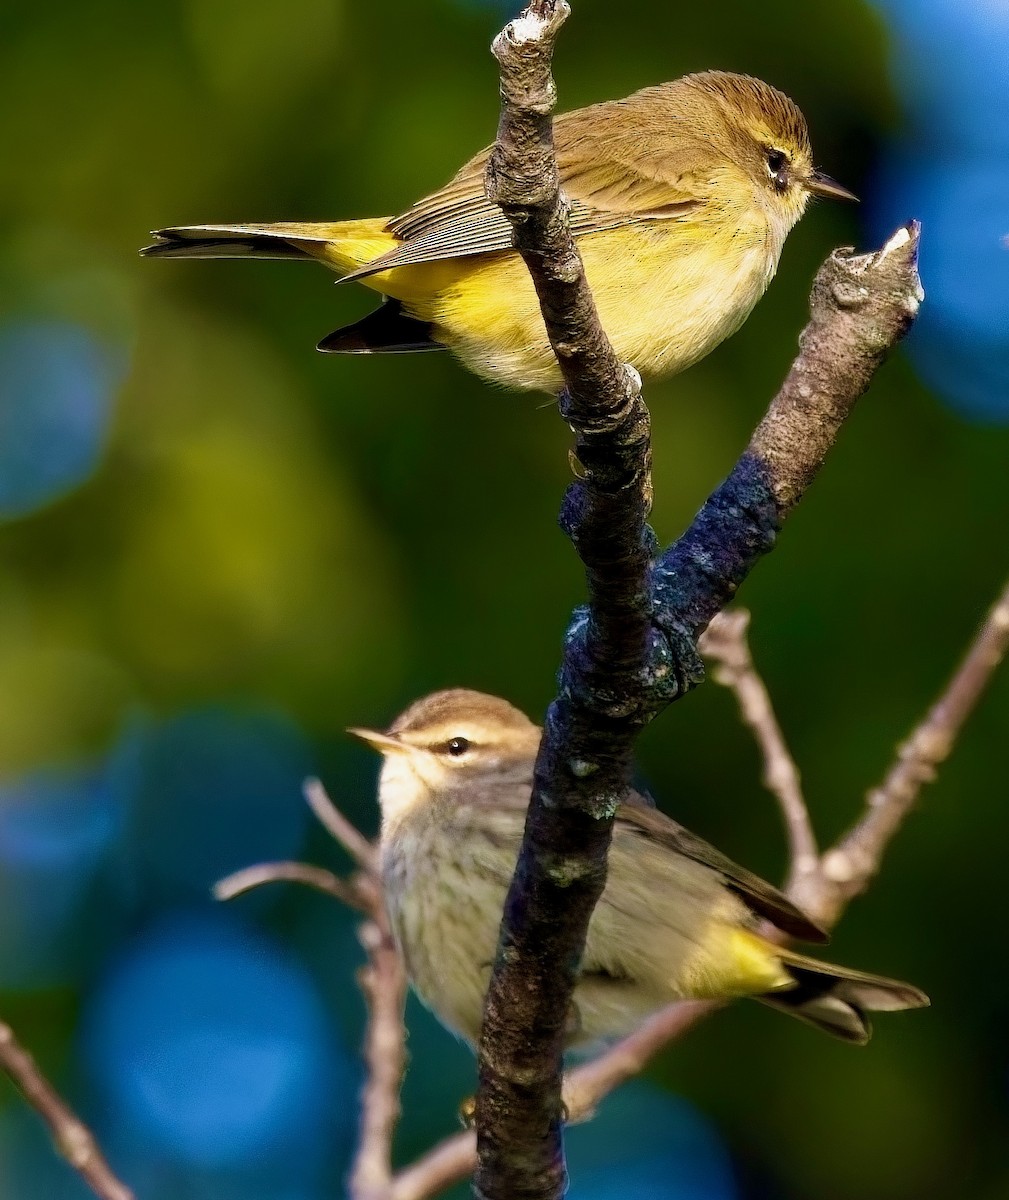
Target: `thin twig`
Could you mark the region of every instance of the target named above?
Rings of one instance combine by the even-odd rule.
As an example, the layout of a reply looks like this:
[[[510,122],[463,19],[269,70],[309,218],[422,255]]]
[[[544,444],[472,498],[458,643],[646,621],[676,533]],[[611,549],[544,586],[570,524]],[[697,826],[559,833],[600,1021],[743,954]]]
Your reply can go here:
[[[239,870],[216,883],[213,888],[213,897],[219,901],[228,901],[263,885],[278,882],[292,882],[301,884],[328,895],[359,911],[369,913],[370,907],[353,881],[345,881],[328,870],[310,864],[290,861],[282,861],[255,865]]]
[[[401,958],[391,935],[380,896],[377,892],[381,923],[374,919],[362,925],[358,935],[368,955],[368,963],[358,974],[358,980],[368,1006],[369,1018],[364,1051],[367,1072],[362,1092],[359,1142],[349,1182],[351,1200],[389,1200],[393,1178],[392,1147],[395,1130],[401,1112],[400,1092],[405,1066],[405,1036],[403,1018],[407,981]]]
[[[383,896],[377,853],[371,843],[340,813],[318,780],[308,780],[304,791],[315,813],[365,869],[358,880],[371,919],[359,928],[359,938],[369,958],[357,977],[369,1011],[364,1048],[366,1075],[362,1091],[358,1146],[349,1178],[350,1200],[388,1200],[393,1179],[392,1152],[395,1130],[401,1113],[400,1092],[406,1062],[404,1014],[407,985],[405,967],[395,943]]]
[[[717,615],[699,642],[700,653],[719,664],[713,676],[716,682],[732,690],[736,696],[743,722],[752,730],[763,757],[762,781],[777,799],[787,832],[789,855],[789,872],[788,887],[796,886],[800,878],[818,869],[819,851],[801,784],[799,772],[776,717],[769,693],[753,662],[747,636],[750,619],[749,610],[738,608]]]
[[[263,864],[241,870],[218,882],[213,889],[216,899],[227,900],[270,882],[296,882],[323,892],[364,913],[368,919],[359,928],[359,938],[367,954],[367,962],[357,974],[368,1012],[363,1052],[367,1072],[362,1090],[358,1145],[348,1183],[350,1200],[390,1200],[392,1180],[392,1143],[400,1112],[399,1094],[405,1065],[405,1032],[403,1016],[407,983],[404,967],[394,941],[384,903],[375,848],[335,806],[319,780],[308,779],[303,787],[306,800],[322,824],[362,868],[348,880],[310,864],[290,862]]]
[[[395,1176],[389,1194],[389,1200],[429,1200],[473,1174],[477,1164],[476,1133],[471,1129],[444,1139]]]
[[[868,792],[864,816],[823,857],[818,889],[810,895],[804,886],[799,899],[815,919],[834,921],[850,901],[865,891],[879,870],[885,850],[916,803],[922,787],[934,779],[937,767],[947,758],[967,718],[971,714],[1009,648],[1009,587],[1007,583],[973,640],[965,656],[935,704],[899,750],[897,758],[880,786]]]
[[[593,1116],[599,1103],[619,1086],[641,1073],[657,1054],[671,1042],[683,1036],[702,1020],[724,1006],[720,1001],[686,1001],[667,1006],[654,1014],[632,1033],[592,1060],[574,1069],[565,1079],[564,1100],[572,1122],[586,1121]]]
[[[316,778],[308,778],[303,785],[304,796],[314,815],[338,843],[342,845],[363,870],[373,873],[377,870],[377,856],[375,847],[340,811],[332,801],[321,782]]]
[[[103,1155],[93,1134],[74,1113],[41,1072],[32,1055],[21,1045],[8,1025],[0,1022],[0,1067],[20,1090],[26,1101],[41,1117],[49,1129],[55,1149],[85,1181],[95,1195],[104,1200],[134,1200],[134,1193],[116,1177]]]

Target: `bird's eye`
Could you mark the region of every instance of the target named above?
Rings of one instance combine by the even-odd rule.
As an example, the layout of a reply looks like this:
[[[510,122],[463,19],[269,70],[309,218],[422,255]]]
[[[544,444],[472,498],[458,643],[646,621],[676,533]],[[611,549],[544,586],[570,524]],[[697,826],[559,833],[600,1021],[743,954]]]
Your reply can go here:
[[[461,757],[470,749],[470,743],[466,738],[460,737],[455,737],[446,743],[445,749],[448,754],[453,757]]]
[[[776,189],[780,191],[786,190],[789,185],[789,175],[788,171],[789,161],[787,154],[783,151],[771,148],[766,153],[766,162],[769,173]]]

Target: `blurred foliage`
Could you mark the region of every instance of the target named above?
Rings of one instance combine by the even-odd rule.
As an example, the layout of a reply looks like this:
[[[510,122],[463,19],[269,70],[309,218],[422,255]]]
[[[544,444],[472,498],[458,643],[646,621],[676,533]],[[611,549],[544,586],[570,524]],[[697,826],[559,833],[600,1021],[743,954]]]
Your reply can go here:
[[[400,211],[493,137],[498,93],[487,45],[508,5],[447,0],[389,6],[330,0],[168,0],[155,8],[120,0],[56,1],[0,12],[0,756],[4,947],[25,946],[37,910],[39,973],[30,980],[3,961],[1,1005],[101,1127],[137,1125],[155,1010],[134,1044],[112,1018],[131,970],[137,995],[158,995],[157,924],[185,908],[195,942],[218,936],[202,897],[210,883],[277,828],[277,855],[304,843],[293,778],[313,756],[342,808],[374,830],[373,764],[340,734],[346,724],[384,723],[422,692],[456,683],[499,692],[539,715],[550,698],[565,618],[583,594],[577,561],[553,520],[568,477],[566,429],[539,399],[490,391],[446,357],[335,359],[314,354],[316,340],[372,303],[309,264],[141,262],[147,229],[189,221],[335,218]],[[648,0],[579,0],[561,43],[556,72],[564,108],[711,66],[756,73],[788,91],[807,112],[820,165],[868,198],[869,231],[854,210],[818,204],[789,240],[778,279],[742,332],[691,372],[649,392],[655,429],[656,530],[672,539],[731,465],[793,355],[813,271],[832,246],[874,239],[915,212],[927,212],[924,286],[956,316],[882,371],[811,494],[741,596],[754,611],[753,636],[825,839],[841,830],[943,680],[1007,568],[1007,430],[966,420],[916,378],[913,363],[971,413],[1006,414],[1004,380],[1006,263],[975,238],[970,195],[936,174],[962,139],[976,162],[1000,119],[992,105],[954,108],[1006,43],[937,0],[910,26],[907,4],[785,0],[687,7]],[[915,980],[933,996],[931,1011],[880,1020],[875,1041],[861,1054],[747,1004],[720,1015],[664,1057],[653,1078],[703,1110],[733,1155],[735,1186],[720,1167],[693,1196],[915,1200],[1009,1196],[1004,1154],[1009,1082],[1000,924],[1009,679],[1001,678],[890,856],[878,885],[844,920],[832,948],[837,960]],[[708,686],[665,715],[644,738],[640,763],[652,790],[677,817],[770,878],[782,873],[782,837],[730,696]],[[361,1029],[353,919],[320,898],[287,893],[234,908],[248,956],[262,962],[263,1009],[237,1060],[268,1063],[285,1120],[311,1099],[261,1047],[274,997],[306,986],[285,954],[293,951],[325,999],[333,1045],[352,1046]],[[473,1084],[470,1057],[414,1005],[402,1155],[453,1129],[455,1105]],[[646,1119],[597,1125],[592,1161],[637,1162],[642,1196],[688,1196],[673,1183],[699,1115],[658,1097],[674,1138]],[[0,1199],[31,1200],[78,1194],[5,1088],[0,1116]],[[187,1176],[182,1146],[167,1175],[188,1196],[250,1195],[247,1175]],[[357,1087],[345,1066],[326,1118],[352,1127]],[[595,1186],[573,1155],[573,1196],[620,1195],[620,1167]],[[887,17],[924,65],[890,75]],[[98,796],[116,801],[106,825],[59,815]],[[300,852],[336,864],[340,856],[314,831]],[[997,192],[1009,195],[1004,158],[984,162]],[[324,1171],[342,1170],[347,1139],[335,1138]],[[328,1054],[312,1016],[298,1036]],[[30,805],[45,838],[24,835]],[[654,1159],[669,1150],[667,1191]]]

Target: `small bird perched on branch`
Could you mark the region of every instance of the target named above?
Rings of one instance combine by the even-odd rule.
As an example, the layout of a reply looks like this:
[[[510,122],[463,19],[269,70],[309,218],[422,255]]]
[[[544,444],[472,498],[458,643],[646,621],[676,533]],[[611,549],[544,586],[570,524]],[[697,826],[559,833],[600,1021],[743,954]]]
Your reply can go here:
[[[687,77],[556,117],[554,134],[561,185],[570,203],[570,221],[602,323],[618,356],[646,378],[669,376],[695,363],[741,326],[775,274],[786,236],[803,214],[812,196],[856,197],[814,167],[806,122],[799,108],[783,93],[752,77],[713,71]],[[397,217],[326,223],[223,224],[164,228],[142,253],[163,258],[315,258],[350,280],[357,280],[384,296],[380,308],[323,339],[320,350],[342,353],[415,352],[448,348],[480,377],[516,388],[556,392],[562,383],[529,275],[512,245],[512,229],[499,207],[487,199],[483,184],[489,149],[467,163],[447,185]]]
[[[789,936],[822,943],[826,936],[784,895],[645,802],[634,796],[616,815],[605,890],[592,916],[569,1020],[570,1046],[625,1035],[654,1011],[676,1000],[751,996],[849,1042],[864,1044],[871,1034],[865,1011],[895,1011],[928,1005],[927,996],[909,984],[817,961],[770,941],[758,931],[761,917]],[[382,812],[380,867],[390,919],[414,988],[444,1024],[475,1046],[506,896],[520,846],[541,730],[503,699],[459,688],[435,693],[414,703],[384,732],[350,729],[384,756],[378,794]]]

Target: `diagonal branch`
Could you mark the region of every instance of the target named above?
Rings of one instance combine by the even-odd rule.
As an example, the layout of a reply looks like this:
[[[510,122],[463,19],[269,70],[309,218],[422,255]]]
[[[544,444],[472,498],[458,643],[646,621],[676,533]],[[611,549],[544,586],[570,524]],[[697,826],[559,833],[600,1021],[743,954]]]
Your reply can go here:
[[[868,792],[864,816],[824,855],[819,876],[801,889],[797,898],[815,918],[834,922],[850,901],[865,892],[879,870],[885,850],[916,803],[923,786],[935,778],[937,767],[948,757],[963,726],[1009,650],[1009,587],[1007,583],[976,635],[965,656],[935,704],[898,751],[897,758],[880,786]]]
[[[735,693],[743,721],[753,732],[763,757],[763,782],[776,798],[785,824],[789,854],[789,887],[795,886],[798,879],[818,869],[819,855],[815,836],[801,785],[800,775],[777,720],[767,688],[754,665],[747,638],[750,615],[747,610],[740,608],[717,615],[699,642],[701,654],[719,664],[713,679]]]
[[[94,1194],[102,1200],[134,1200],[134,1193],[116,1177],[101,1151],[93,1134],[70,1108],[41,1072],[32,1055],[20,1044],[9,1026],[0,1021],[0,1068],[16,1085],[29,1105],[36,1110],[48,1127],[55,1149],[83,1179]]]
[[[673,699],[701,681],[704,673],[696,653],[696,641],[713,617],[726,605],[761,556],[772,550],[778,531],[816,476],[855,405],[888,354],[910,328],[923,297],[917,270],[920,225],[914,221],[896,231],[878,252],[860,255],[841,249],[831,254],[816,275],[810,298],[810,318],[800,338],[799,352],[782,386],[731,473],[704,505],[688,529],[657,561],[653,585],[655,622],[668,638]]]

